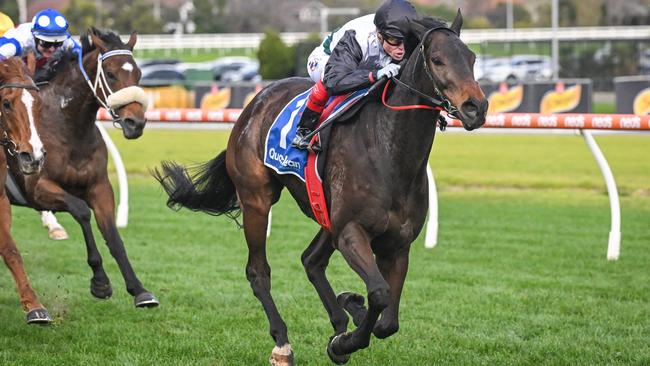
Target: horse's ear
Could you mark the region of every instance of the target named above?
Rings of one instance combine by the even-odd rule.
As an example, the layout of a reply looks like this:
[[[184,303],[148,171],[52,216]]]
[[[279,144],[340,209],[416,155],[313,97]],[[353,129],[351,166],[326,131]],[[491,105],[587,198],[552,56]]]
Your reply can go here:
[[[33,77],[35,73],[36,67],[36,60],[34,52],[30,50],[26,53],[25,60],[29,74]]]
[[[126,45],[132,52],[133,50],[137,40],[137,32],[135,31],[134,30],[131,34],[129,39]]]
[[[463,19],[462,15],[461,10],[462,9],[458,8],[457,14],[450,28],[452,30],[459,36],[460,36],[460,31],[463,24]]]
[[[106,44],[101,39],[97,34],[92,31],[88,33],[88,40],[90,41],[91,45],[93,45],[98,49],[99,49],[101,53],[104,53],[108,51]]]
[[[416,22],[411,19],[409,19],[409,23],[410,27],[412,33],[416,35],[418,39],[421,39],[424,34],[425,34],[427,30],[424,26],[419,23]]]

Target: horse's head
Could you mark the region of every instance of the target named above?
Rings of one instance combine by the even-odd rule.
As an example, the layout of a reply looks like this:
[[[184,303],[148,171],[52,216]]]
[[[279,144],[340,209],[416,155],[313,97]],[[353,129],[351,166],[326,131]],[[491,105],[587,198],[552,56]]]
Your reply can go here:
[[[0,62],[0,142],[9,154],[16,157],[21,171],[25,174],[37,173],[42,166],[45,156],[45,150],[36,129],[41,103],[40,97],[37,93],[38,89],[30,76],[34,73],[35,61],[33,53],[27,53],[27,68],[20,58],[13,57]]]
[[[111,32],[103,32],[95,28],[90,28],[87,34],[81,38],[84,54],[83,64],[85,69],[95,71],[93,87],[93,91],[100,104],[107,108],[113,117],[115,123],[119,124],[123,130],[124,136],[128,139],[134,139],[141,136],[146,122],[145,113],[147,106],[147,95],[138,85],[141,76],[141,72],[134,59],[132,54],[137,38],[135,31],[131,34],[128,41],[125,45],[118,36]]]
[[[432,18],[425,18],[411,22],[412,31],[419,41],[419,45],[413,51],[416,55],[411,56],[415,61],[415,68],[421,63],[427,76],[420,78],[425,83],[431,84],[427,89],[433,89],[434,93],[450,104],[449,109],[456,118],[460,119],[465,129],[472,130],[480,127],[484,124],[489,103],[474,77],[473,70],[475,55],[459,38],[463,20],[459,9],[455,19],[450,27]]]

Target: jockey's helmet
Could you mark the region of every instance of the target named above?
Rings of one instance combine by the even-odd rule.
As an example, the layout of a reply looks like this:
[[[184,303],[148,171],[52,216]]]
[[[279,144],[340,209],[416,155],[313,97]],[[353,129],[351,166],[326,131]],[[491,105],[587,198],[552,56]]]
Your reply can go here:
[[[0,13],[0,36],[1,36],[7,31],[11,29],[15,26],[12,20],[5,14],[1,12]]]
[[[399,40],[403,40],[405,36],[410,30],[409,21],[410,20],[418,19],[418,15],[415,9],[411,3],[405,0],[386,0],[380,7],[375,14],[374,23],[377,28],[379,33],[386,39],[391,38]]]
[[[69,37],[68,28],[68,23],[64,16],[56,10],[47,8],[37,13],[32,20],[32,33],[35,38],[48,42],[63,42]]]

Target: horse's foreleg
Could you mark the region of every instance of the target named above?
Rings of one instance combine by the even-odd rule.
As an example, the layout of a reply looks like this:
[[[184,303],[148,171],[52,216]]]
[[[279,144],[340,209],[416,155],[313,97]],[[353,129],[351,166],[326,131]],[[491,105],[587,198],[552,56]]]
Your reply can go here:
[[[348,354],[368,346],[371,332],[380,314],[389,302],[389,287],[379,270],[374,258],[367,232],[358,224],[358,223],[350,222],[343,229],[338,238],[338,249],[351,267],[363,280],[366,284],[368,303],[368,310],[360,324],[354,331],[337,336],[330,342],[329,349],[336,355]]]
[[[66,192],[59,186],[55,183],[48,180],[40,179],[37,185],[34,196],[39,205],[50,210],[63,211],[69,212],[74,219],[78,222],[81,227],[87,251],[87,262],[93,272],[90,288],[91,294],[97,298],[106,299],[112,297],[112,288],[108,277],[104,270],[101,256],[97,248],[90,223],[91,213],[90,209],[85,201]]]
[[[40,302],[36,294],[30,284],[27,276],[25,272],[22,258],[13,240],[10,235],[11,219],[11,208],[7,196],[3,193],[0,197],[0,254],[3,258],[12,275],[20,297],[20,301],[23,308],[27,313],[27,323],[49,323],[51,320],[47,311]]]
[[[407,247],[400,251],[387,256],[377,255],[376,258],[379,268],[390,287],[390,297],[388,306],[383,311],[379,320],[373,330],[373,334],[378,338],[382,339],[390,336],[398,331],[399,327],[398,317],[400,300],[403,287],[408,268],[409,252],[410,247]]]
[[[111,254],[116,261],[124,279],[127,290],[134,298],[135,305],[138,307],[150,307],[159,305],[159,303],[153,294],[145,289],[137,277],[130,263],[122,240],[117,229],[114,216],[115,214],[114,197],[112,189],[108,182],[104,182],[96,185],[89,190],[88,201],[93,210],[97,224],[105,240]]]
[[[328,265],[330,258],[334,251],[333,243],[331,243],[332,237],[330,233],[321,229],[309,246],[302,254],[302,261],[308,278],[315,288],[328,314],[336,335],[346,331],[349,320],[348,316],[336,300],[336,296],[326,276],[325,271]]]
[[[246,275],[255,296],[260,301],[267,316],[270,326],[270,334],[274,340],[276,345],[269,360],[272,365],[293,365],[293,352],[288,337],[286,325],[278,311],[271,294],[271,269],[266,258],[266,231],[271,203],[259,195],[249,194],[238,192],[242,208],[243,219],[245,236],[249,252],[246,270]]]

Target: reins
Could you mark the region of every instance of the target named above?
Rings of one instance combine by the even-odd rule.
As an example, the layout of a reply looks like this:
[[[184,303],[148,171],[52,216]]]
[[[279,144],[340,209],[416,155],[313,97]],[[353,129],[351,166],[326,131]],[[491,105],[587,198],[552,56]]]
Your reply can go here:
[[[449,115],[458,119],[459,110],[443,94],[438,87],[436,80],[428,66],[424,52],[424,43],[430,33],[437,30],[444,29],[454,32],[450,28],[441,26],[428,30],[423,36],[419,46],[416,63],[422,58],[423,67],[429,79],[433,84],[436,97],[429,96],[404,82],[396,78],[389,79],[385,84],[381,99],[384,106],[392,110],[398,110],[396,111],[415,109],[423,109],[444,111]],[[432,105],[420,104],[397,106],[389,105],[386,100],[387,92],[392,79],[396,84],[405,88],[410,92],[417,95],[421,98],[430,103]],[[441,131],[446,128],[446,121],[443,117],[439,118]]]

